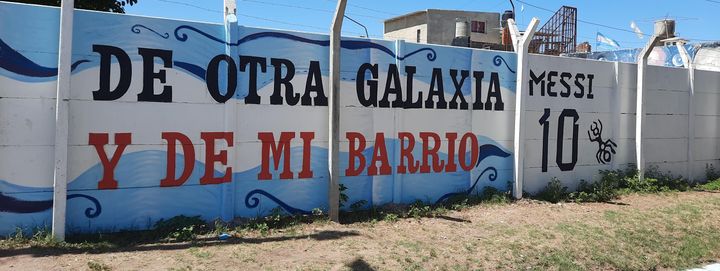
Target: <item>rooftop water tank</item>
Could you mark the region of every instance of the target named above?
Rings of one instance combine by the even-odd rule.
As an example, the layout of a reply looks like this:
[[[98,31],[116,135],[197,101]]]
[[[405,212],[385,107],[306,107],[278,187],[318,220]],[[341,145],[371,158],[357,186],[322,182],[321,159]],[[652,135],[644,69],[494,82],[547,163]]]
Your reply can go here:
[[[457,18],[455,24],[455,37],[468,37],[469,35],[469,29],[467,20],[463,18]]]
[[[667,39],[675,37],[675,21],[673,20],[666,19],[664,20],[659,20],[655,22],[654,29],[654,34],[662,39]]]

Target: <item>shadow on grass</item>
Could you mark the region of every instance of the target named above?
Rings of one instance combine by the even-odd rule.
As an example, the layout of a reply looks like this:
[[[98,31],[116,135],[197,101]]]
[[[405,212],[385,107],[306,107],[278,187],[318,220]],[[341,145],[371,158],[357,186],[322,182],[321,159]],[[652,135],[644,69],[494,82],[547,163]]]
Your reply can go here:
[[[348,237],[359,236],[360,234],[355,231],[321,231],[317,233],[293,236],[266,237],[250,238],[241,237],[237,238],[232,238],[222,241],[215,237],[201,237],[194,240],[186,242],[174,241],[164,241],[156,239],[148,239],[131,243],[119,236],[128,236],[125,238],[133,238],[126,234],[122,234],[102,240],[94,247],[73,247],[73,244],[80,244],[88,242],[96,242],[98,241],[81,240],[78,237],[68,241],[68,246],[28,247],[4,249],[0,250],[0,258],[22,255],[31,255],[35,257],[50,256],[57,256],[67,254],[95,254],[117,252],[134,252],[168,250],[180,250],[195,247],[202,247],[232,245],[243,244],[258,244],[270,242],[278,242],[302,239],[312,239],[318,241],[336,240]]]
[[[606,202],[601,202],[601,203],[613,205],[622,206],[630,206],[630,204],[621,202],[612,201],[608,201]]]
[[[360,258],[358,258],[353,261],[345,265],[347,267],[354,271],[372,271],[376,270],[367,263],[367,262]]]
[[[453,222],[464,223],[472,223],[472,221],[459,218],[452,217],[444,215],[439,215],[434,218],[441,219]]]
[[[166,220],[158,221],[153,230],[120,232],[109,234],[85,234],[69,235],[65,242],[54,242],[48,229],[26,236],[11,236],[4,240],[0,239],[0,258],[20,255],[49,256],[68,254],[94,254],[120,252],[136,252],[162,250],[179,250],[198,247],[244,244],[257,244],[269,242],[279,242],[303,239],[312,239],[318,241],[334,240],[361,235],[355,231],[323,231],[312,234],[265,236],[274,230],[288,228],[297,225],[328,221],[327,216],[322,213],[296,216],[285,214],[279,210],[271,212],[270,216],[231,222],[240,223],[233,227],[229,224],[216,223],[214,228],[198,217],[179,216]],[[510,193],[487,187],[481,195],[473,195],[469,197],[457,198],[438,204],[432,204],[419,201],[412,204],[391,204],[384,206],[372,206],[368,209],[349,212],[341,212],[340,224],[388,222],[392,223],[400,219],[429,217],[459,223],[471,223],[471,221],[445,215],[451,210],[460,210],[476,205],[487,203],[511,203]],[[257,232],[263,237],[232,237],[221,242],[212,232],[228,232]],[[359,259],[352,266],[352,270],[372,270]]]

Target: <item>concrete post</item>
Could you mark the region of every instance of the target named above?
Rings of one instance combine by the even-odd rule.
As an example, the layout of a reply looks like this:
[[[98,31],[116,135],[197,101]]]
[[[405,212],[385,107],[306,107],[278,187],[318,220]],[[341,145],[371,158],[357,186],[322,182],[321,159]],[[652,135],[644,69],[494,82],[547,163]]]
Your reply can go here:
[[[233,179],[232,182],[222,183],[221,203],[222,201],[220,214],[222,220],[228,222],[235,218],[236,194],[238,184],[238,180]],[[225,0],[225,13],[224,17],[225,29],[225,38],[227,42],[231,43],[237,40],[239,31],[237,18],[235,14],[235,0]],[[237,104],[235,99],[230,99],[224,105],[224,131],[234,131],[237,136]],[[238,169],[236,152],[236,148],[227,148],[228,165]],[[225,45],[225,52],[227,55],[234,56],[240,55],[238,46],[233,46]],[[227,81],[227,79],[222,80]]]
[[[231,15],[236,15],[236,0],[224,0],[224,15],[226,20],[227,20],[227,16],[233,14]]]
[[[328,133],[329,137],[328,148],[328,160],[329,174],[330,178],[329,183],[328,201],[329,209],[329,216],[332,221],[339,222],[339,181],[340,177],[339,152],[339,145],[340,135],[339,126],[340,118],[339,114],[340,108],[340,66],[341,44],[341,30],[347,2],[347,0],[338,0],[336,9],[331,27],[330,40],[330,77],[331,79],[329,101],[329,122]]]
[[[522,198],[523,186],[525,133],[524,128],[524,122],[525,114],[523,97],[529,87],[529,81],[525,80],[528,76],[529,70],[529,55],[528,48],[539,22],[538,18],[533,18],[527,28],[524,34],[519,33],[517,26],[514,19],[509,19],[508,24],[513,42],[514,49],[517,54],[516,95],[514,137],[514,185],[513,194],[516,199]]]
[[[400,204],[402,201],[402,191],[404,178],[404,174],[393,174],[393,204]],[[395,45],[396,55],[405,55],[405,41],[400,39],[395,40]],[[398,130],[400,124],[404,123],[405,118],[404,114],[395,114],[395,120],[394,125]],[[396,58],[395,63],[399,71],[405,71],[405,62],[400,60]],[[401,159],[400,155],[394,155],[394,164],[399,166]],[[401,143],[396,144],[394,152],[397,154],[399,154],[402,147]]]
[[[612,119],[617,120],[611,122],[612,127],[612,138],[619,138],[621,129],[621,122],[619,121],[622,117],[622,111],[621,107],[622,103],[622,96],[620,92],[622,82],[624,78],[621,78],[621,74],[620,67],[621,63],[615,60],[614,65],[614,88],[615,90],[611,96],[612,101],[610,106],[611,110],[610,111],[612,115]],[[618,159],[611,159],[611,169],[614,170],[618,169]]]
[[[694,101],[695,97],[694,70],[694,66],[692,62],[693,61],[690,55],[685,48],[685,40],[678,40],[676,44],[680,55],[683,61],[684,67],[688,69],[688,85],[689,89],[688,110],[688,132],[687,155],[687,168],[686,175],[689,182],[695,182],[694,168],[695,164],[694,153],[695,125],[695,112]]]
[[[67,187],[68,143],[68,132],[69,118],[68,114],[70,90],[72,51],[73,27],[74,1],[65,0],[61,2],[60,28],[59,39],[56,105],[55,139],[54,146],[54,172],[52,224],[52,234],[57,241],[64,241],[65,237],[66,215]]]
[[[657,35],[653,35],[650,39],[648,43],[641,52],[638,59],[637,90],[636,113],[636,162],[640,181],[644,179],[645,163],[643,149],[643,132],[644,110],[645,75],[645,71],[647,66],[647,59],[653,49],[660,39]]]

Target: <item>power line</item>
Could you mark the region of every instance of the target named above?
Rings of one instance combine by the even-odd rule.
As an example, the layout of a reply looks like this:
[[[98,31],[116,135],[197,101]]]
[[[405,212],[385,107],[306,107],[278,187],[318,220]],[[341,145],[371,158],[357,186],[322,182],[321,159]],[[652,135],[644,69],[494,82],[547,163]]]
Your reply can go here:
[[[359,22],[346,15],[344,15],[344,18],[346,18],[358,25],[362,27],[365,30],[366,36],[364,36],[369,38],[369,35],[370,37],[368,30],[366,26]]]
[[[614,30],[631,33],[636,34],[638,34],[637,33],[631,30],[616,27],[602,24],[588,21],[577,18],[577,21],[580,22],[587,24]],[[549,12],[554,14],[556,11],[542,7],[520,0],[516,0],[516,1],[535,8]],[[692,38],[687,38],[689,39],[697,41],[714,41],[712,40],[696,39]],[[720,1],[712,0],[704,0],[707,1],[713,2],[717,3],[720,3]],[[641,34],[644,36],[650,37],[652,35],[645,34]]]
[[[617,42],[625,44],[630,43],[643,44],[647,43],[646,41],[642,41],[640,40],[636,41],[620,40],[616,40]],[[577,36],[584,39],[591,40],[595,41],[597,38],[598,37],[582,36]]]
[[[347,4],[349,5],[353,7],[354,7],[366,10],[371,11],[378,13],[394,16],[396,16],[400,14],[386,12],[384,11],[374,9],[361,6],[353,4]]]
[[[221,10],[216,10],[210,9],[200,6],[183,2],[168,0],[157,0],[157,1],[169,3],[173,4],[182,5],[195,8],[198,9],[214,13],[223,13],[223,11]]]
[[[316,26],[300,24],[296,23],[283,21],[279,20],[269,19],[267,18],[250,15],[248,14],[236,13],[236,15],[253,19],[265,21],[282,24],[287,25],[299,26],[309,28],[325,31],[329,29]]]
[[[667,19],[672,19],[676,21],[684,21],[695,20],[699,20],[699,18],[691,17],[659,17],[655,18],[651,18],[636,20],[636,22],[654,22],[658,20]]]
[[[323,9],[301,6],[279,3],[270,2],[254,0],[243,0],[241,1],[267,5],[284,7],[293,8],[313,11],[322,12],[333,14],[336,11],[332,10]],[[385,19],[380,17],[369,15],[358,14],[350,13],[346,13],[346,14],[358,17],[364,17],[376,19],[380,20],[384,20]]]
[[[601,24],[587,21],[577,18],[577,21],[596,26],[603,27],[615,30],[627,32],[631,33],[635,33],[634,31],[616,27]],[[556,11],[542,7],[520,0],[515,0],[526,5],[542,10],[549,12],[554,14]]]
[[[315,26],[277,20],[260,17],[247,14],[236,13],[236,15],[248,18],[270,22],[286,25],[303,27],[313,29],[319,30],[325,32],[329,30],[326,28]],[[158,1],[173,4],[186,6],[200,10],[209,12],[214,13],[222,13],[222,10],[215,10],[196,5],[177,1],[169,0],[155,0]],[[362,36],[363,34],[358,32],[344,31],[343,32],[357,35]]]
[[[293,5],[277,3],[255,0],[240,0],[242,1],[261,4],[273,6],[278,6],[292,8],[307,10],[321,12],[323,12],[332,14],[336,11],[332,10],[322,9]],[[373,36],[369,35],[367,27],[361,23],[354,19],[348,16],[349,15],[360,17],[366,17],[376,19],[380,21],[380,22],[384,22],[384,18],[368,15],[358,14],[346,12],[347,16],[346,14],[344,17],[357,24],[363,28],[365,32],[365,37],[369,38],[374,37],[378,37],[381,39],[384,37],[380,36]],[[353,32],[345,31],[346,33],[350,33],[357,34],[361,36],[363,35],[357,32]]]
[[[374,9],[358,5],[350,3],[347,3],[348,6],[355,7],[361,9],[378,13],[387,15],[396,16],[400,14],[392,13],[385,11]],[[336,0],[326,0],[324,1],[331,2],[336,2]]]
[[[300,24],[297,23],[284,21],[265,18],[251,15],[248,14],[236,13],[237,16],[240,16],[258,20],[266,21],[276,23],[287,25],[296,26],[300,26],[302,27],[316,29],[325,32],[329,31],[329,28],[325,28],[316,26]],[[346,33],[355,34],[361,36],[363,35],[363,33],[347,31],[342,31]]]

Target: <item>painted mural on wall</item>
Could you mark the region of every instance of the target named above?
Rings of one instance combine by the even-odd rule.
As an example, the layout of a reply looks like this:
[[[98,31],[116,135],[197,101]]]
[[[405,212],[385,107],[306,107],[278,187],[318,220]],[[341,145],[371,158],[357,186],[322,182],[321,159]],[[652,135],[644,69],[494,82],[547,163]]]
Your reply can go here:
[[[160,219],[180,215],[200,215],[206,219],[257,216],[279,207],[287,213],[308,213],[315,208],[327,209],[327,150],[328,36],[252,28],[235,25],[225,26],[77,11],[74,28],[69,154],[68,229],[73,232],[148,228]],[[364,201],[368,204],[407,203],[417,199],[438,202],[458,193],[473,193],[489,186],[505,189],[512,176],[511,129],[490,120],[497,116],[512,115],[515,81],[514,54],[361,39],[345,39],[342,43],[342,182],[348,189],[349,202]],[[3,120],[13,132],[0,155],[5,166],[0,171],[0,232],[6,234],[19,227],[43,226],[50,223],[52,203],[52,145],[57,32],[58,9],[1,3],[0,23],[16,27],[0,30],[0,83],[2,100],[33,104],[20,112],[30,127],[14,122],[14,118]],[[17,155],[12,148],[31,152]],[[28,17],[43,19],[29,22]]]
[[[670,67],[683,67],[684,65],[682,58],[676,46],[658,46],[660,47],[655,47],[648,57],[648,62],[650,65],[654,65]],[[635,49],[628,49],[608,51],[593,52],[589,54],[587,58],[606,61],[615,61],[631,63],[637,63],[638,56],[643,48],[637,48]],[[699,45],[687,44],[685,47],[691,57],[693,57],[699,48]]]
[[[221,25],[83,11],[75,11],[70,102],[67,229],[70,233],[150,228],[156,221],[179,215],[200,216],[207,220],[264,215],[276,208],[295,215],[328,208],[328,36],[323,35],[245,27],[234,23]],[[348,204],[364,202],[366,207],[391,203],[442,202],[455,195],[481,192],[486,186],[506,190],[513,179],[513,152],[517,66],[514,53],[367,39],[342,38],[340,181],[347,188]],[[536,192],[555,176],[572,188],[580,180],[594,180],[599,170],[625,167],[634,160],[634,65],[628,64],[531,55],[525,106],[524,191]],[[12,233],[16,227],[29,228],[46,226],[51,222],[57,53],[59,9],[0,2],[0,26],[0,44],[0,234]],[[648,95],[649,128],[649,162],[678,168],[685,162],[674,157],[687,149],[687,139],[676,133],[687,123],[688,106],[682,107],[686,72],[650,68],[650,89],[664,95]],[[697,109],[707,123],[717,123],[719,113],[716,104],[697,103]],[[697,151],[698,161],[716,162],[719,148],[704,148]],[[703,144],[718,142],[716,132],[700,130]],[[718,90],[698,88],[708,102],[720,97]],[[698,72],[695,76],[711,83],[717,75]]]

